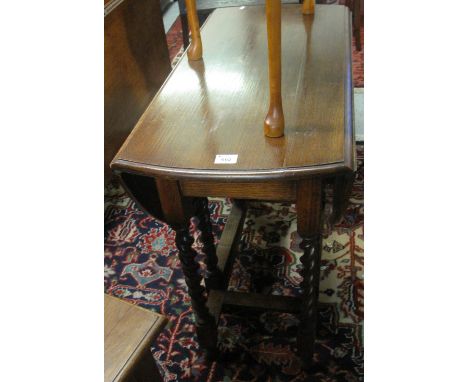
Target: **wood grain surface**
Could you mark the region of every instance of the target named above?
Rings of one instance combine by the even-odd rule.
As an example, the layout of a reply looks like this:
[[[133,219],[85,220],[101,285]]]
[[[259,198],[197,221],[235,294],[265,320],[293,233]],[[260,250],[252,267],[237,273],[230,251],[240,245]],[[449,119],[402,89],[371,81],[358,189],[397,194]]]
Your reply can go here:
[[[183,180],[179,182],[181,189],[184,196],[202,197],[208,195],[214,197],[224,197],[228,195],[233,198],[259,200],[280,201],[294,201],[296,198],[295,182],[281,182],[277,181],[253,183],[247,182],[238,182],[234,183],[226,182],[208,182],[193,180]]]
[[[124,379],[131,375],[133,370],[140,361],[150,349],[151,342],[155,337],[164,327],[167,321],[165,317],[139,307],[127,303],[120,299],[104,294],[104,302],[105,316],[104,329],[105,370],[104,381],[119,381]]]
[[[113,169],[155,176],[163,175],[176,178],[245,180],[297,178],[352,170],[354,166],[352,107],[351,40],[350,14],[345,6],[317,5],[314,15],[303,15],[301,5],[282,5],[282,60],[283,64],[282,83],[285,135],[281,138],[268,138],[263,135],[263,121],[268,105],[268,57],[265,11],[264,7],[227,8],[215,10],[202,28],[204,59],[192,63],[184,56],[154,99],[113,161]],[[216,154],[239,154],[236,164],[214,164]]]

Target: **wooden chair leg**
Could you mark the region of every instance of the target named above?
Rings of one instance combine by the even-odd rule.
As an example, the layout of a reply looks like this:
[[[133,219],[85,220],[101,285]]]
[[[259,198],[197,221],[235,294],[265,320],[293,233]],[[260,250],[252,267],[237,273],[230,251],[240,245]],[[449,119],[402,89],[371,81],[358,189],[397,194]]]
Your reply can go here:
[[[181,14],[181,20],[183,39],[183,45],[185,50],[188,47],[190,43],[189,34],[189,30],[188,19],[186,14]]]
[[[217,289],[223,289],[224,285],[224,280],[223,275],[217,265],[218,261],[212,228],[207,198],[196,198],[196,215],[199,221],[198,226],[201,233],[201,240],[203,244],[205,256],[206,272],[205,283],[208,290]]]
[[[191,34],[191,42],[188,51],[188,56],[189,60],[200,60],[202,57],[202,44],[200,32],[199,22],[196,7],[196,0],[186,0],[186,5],[188,22]]]
[[[297,200],[296,204],[298,220],[298,232],[301,236],[303,240],[300,246],[305,251],[300,259],[303,266],[301,274],[303,278],[301,285],[302,293],[302,307],[300,317],[300,324],[297,339],[297,344],[301,360],[304,368],[310,368],[312,364],[317,322],[317,311],[319,291],[321,251],[321,233],[322,183],[321,179],[314,179],[297,182]]]
[[[264,134],[268,137],[280,137],[284,135],[284,118],[282,105],[281,86],[281,0],[266,0],[266,13],[268,44],[268,56],[269,78],[270,103],[268,112],[264,122]]]
[[[314,14],[315,8],[315,0],[304,0],[302,6],[302,13],[305,14]]]

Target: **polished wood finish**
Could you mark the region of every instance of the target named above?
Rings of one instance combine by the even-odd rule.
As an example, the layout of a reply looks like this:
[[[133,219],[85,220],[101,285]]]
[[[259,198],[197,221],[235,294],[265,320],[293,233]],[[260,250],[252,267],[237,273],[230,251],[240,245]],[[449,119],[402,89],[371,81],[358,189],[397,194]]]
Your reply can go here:
[[[196,7],[197,11],[203,11],[207,10],[212,11],[219,8],[233,7],[250,6],[266,6],[266,0],[196,0]],[[298,0],[281,0],[281,4],[298,4],[302,2]],[[181,14],[186,13],[185,0],[181,0],[180,5]]]
[[[105,79],[104,86],[104,165],[105,181],[109,180],[111,173],[109,166],[112,159],[168,75],[171,69],[160,7],[159,0],[115,0],[105,2],[104,36],[104,75]]]
[[[187,196],[201,197],[208,195],[214,197],[223,196],[228,194],[234,198],[240,198],[258,200],[262,200],[275,201],[279,200],[288,201],[294,201],[296,197],[296,191],[295,182],[282,182],[278,181],[266,182],[257,182],[255,185],[250,182],[238,182],[234,183],[224,182],[205,182],[198,180],[182,180],[179,182],[183,194]]]
[[[323,188],[326,181],[351,174],[355,169],[350,41],[351,29],[349,10],[342,6],[316,6],[314,17],[302,15],[301,5],[283,6],[283,39],[289,43],[283,45],[283,59],[289,64],[284,66],[283,85],[284,108],[287,119],[283,138],[266,138],[258,126],[263,122],[258,110],[265,110],[268,99],[268,76],[265,63],[268,53],[266,43],[265,12],[262,7],[216,10],[202,29],[204,44],[204,60],[190,61],[184,56],[143,116],[112,163],[114,170],[132,180],[126,186],[133,195],[143,195],[142,205],[152,206],[156,217],[169,223],[176,231],[176,242],[195,316],[196,328],[200,345],[207,350],[210,360],[216,355],[217,323],[223,307],[234,308],[241,305],[250,309],[273,309],[300,313],[301,321],[297,342],[304,368],[312,364],[316,325],[320,263]],[[277,200],[296,203],[298,232],[302,238],[302,296],[300,301],[275,296],[245,295],[226,291],[233,258],[242,247],[239,241],[246,210],[245,199]],[[235,197],[231,215],[215,252],[205,196]],[[192,238],[188,229],[191,216],[198,216],[208,271],[204,276],[209,281],[211,272],[222,276],[214,282],[207,281],[208,290],[203,289]],[[237,163],[214,164],[216,154],[238,154]],[[160,204],[159,210],[145,200],[152,192]],[[148,186],[146,193],[136,190]],[[147,180],[156,178],[150,185]]]
[[[163,329],[167,321],[165,317],[123,301],[117,298],[104,294],[104,328],[105,332],[104,341],[104,348],[105,366],[104,381],[108,382],[113,381],[161,381],[155,362],[150,350],[150,345],[159,332]]]
[[[204,45],[204,60],[189,62],[185,55],[169,77],[163,88],[154,99],[113,161],[113,168],[153,176],[173,176],[178,178],[245,181],[302,178],[314,175],[351,171],[354,166],[352,115],[352,91],[349,11],[344,6],[316,5],[315,17],[302,17],[301,5],[282,5],[282,37],[288,43],[283,46],[283,79],[282,83],[283,107],[286,118],[285,136],[277,139],[265,138],[262,127],[264,115],[259,111],[268,109],[267,38],[265,24],[265,11],[263,7],[227,8],[215,10],[201,32]],[[216,154],[238,154],[238,163],[226,165],[214,163]],[[309,39],[304,29],[311,29]],[[308,59],[308,66],[300,64]]]
[[[303,0],[302,11],[303,14],[308,15],[314,14],[315,10],[315,0]]]
[[[268,44],[268,57],[269,79],[269,93],[270,105],[264,123],[264,133],[266,137],[277,138],[284,136],[284,128],[285,124],[282,103],[281,84],[281,0],[266,0],[266,17]]]
[[[187,53],[189,60],[201,60],[203,53],[202,42],[200,34],[200,29],[198,17],[196,7],[196,0],[185,0],[187,12],[188,22],[191,34],[192,39]]]

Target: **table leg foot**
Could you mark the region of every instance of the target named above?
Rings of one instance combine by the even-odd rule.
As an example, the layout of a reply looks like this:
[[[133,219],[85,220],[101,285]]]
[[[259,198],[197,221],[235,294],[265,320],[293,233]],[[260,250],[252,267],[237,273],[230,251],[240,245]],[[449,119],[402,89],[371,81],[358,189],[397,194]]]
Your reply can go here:
[[[208,353],[212,354],[217,352],[217,329],[214,317],[210,313],[206,305],[206,298],[204,293],[204,289],[201,284],[201,277],[199,274],[199,266],[195,259],[196,253],[192,247],[194,240],[190,234],[188,227],[176,230],[176,245],[179,251],[179,258],[182,264],[182,268],[188,289],[188,293],[191,297],[192,307],[195,317],[195,324],[200,346],[205,349]]]
[[[313,358],[314,344],[316,336],[317,316],[317,307],[319,291],[320,271],[320,249],[321,235],[315,235],[317,236],[304,238],[300,246],[305,251],[300,260],[303,266],[301,273],[303,279],[301,286],[303,296],[302,309],[300,317],[300,322],[297,339],[297,345],[300,357],[304,368],[312,367]]]

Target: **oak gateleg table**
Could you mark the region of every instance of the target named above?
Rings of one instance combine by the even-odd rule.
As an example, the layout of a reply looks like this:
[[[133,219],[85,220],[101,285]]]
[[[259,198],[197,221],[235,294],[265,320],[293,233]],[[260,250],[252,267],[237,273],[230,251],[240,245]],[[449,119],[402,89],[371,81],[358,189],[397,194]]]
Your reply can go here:
[[[333,217],[338,220],[345,208],[356,169],[353,122],[353,103],[350,12],[345,6],[317,5],[313,14],[303,14],[302,5],[284,5],[280,8],[280,49],[271,46],[273,33],[271,19],[267,33],[265,7],[226,8],[214,10],[201,30],[204,54],[192,60],[188,57],[195,52],[189,48],[159,91],[110,165],[134,200],[153,216],[168,223],[176,231],[176,244],[194,311],[199,342],[212,359],[217,353],[217,322],[223,306],[241,306],[299,313],[300,323],[297,344],[304,366],[311,365],[317,318],[317,304],[320,272],[321,238],[324,183],[331,182],[334,186]],[[246,205],[250,199],[296,203],[298,232],[302,239],[302,297],[271,296],[225,291]],[[207,196],[232,198],[235,202],[219,244],[215,248],[208,207]],[[279,76],[279,101],[284,113],[284,135],[275,138],[269,137],[264,127],[266,111],[271,109],[273,75],[276,71]],[[201,276],[192,245],[194,241],[189,232],[190,218],[197,217],[205,254],[206,273]],[[272,68],[275,53],[280,62],[279,70]],[[204,276],[207,294],[200,282]]]

